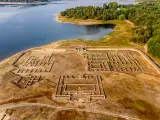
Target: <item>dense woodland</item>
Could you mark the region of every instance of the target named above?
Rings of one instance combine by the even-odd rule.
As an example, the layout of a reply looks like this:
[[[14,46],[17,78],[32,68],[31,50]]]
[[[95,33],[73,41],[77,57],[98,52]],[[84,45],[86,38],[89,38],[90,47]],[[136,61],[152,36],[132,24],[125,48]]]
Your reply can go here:
[[[140,3],[135,5],[119,5],[115,2],[112,2],[107,5],[108,4],[104,4],[102,7],[88,6],[86,7],[82,6],[74,8],[67,9],[60,14],[63,16],[65,16],[69,18],[73,18],[78,19],[76,18],[87,19],[91,19],[104,20],[104,21],[116,19],[123,20],[127,19],[128,20],[132,21],[137,27],[134,29],[133,34],[134,37],[133,38],[131,41],[139,43],[147,43],[148,48],[148,52],[152,54],[152,55],[160,58],[160,4],[159,0],[154,0],[156,1],[155,3],[143,2]]]

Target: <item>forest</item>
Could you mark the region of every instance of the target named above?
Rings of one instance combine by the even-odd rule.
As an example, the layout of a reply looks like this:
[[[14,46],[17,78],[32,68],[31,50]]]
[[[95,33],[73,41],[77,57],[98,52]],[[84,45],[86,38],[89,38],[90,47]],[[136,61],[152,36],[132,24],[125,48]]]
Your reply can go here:
[[[132,5],[118,5],[118,3],[116,2],[112,2],[108,4],[103,4],[103,6],[101,7],[89,6],[83,7],[85,6],[81,6],[73,8],[66,9],[66,10],[61,12],[61,16],[65,16],[69,18],[82,19],[89,19],[104,20],[104,21],[117,19],[120,20],[129,20],[135,24],[137,26],[136,27],[133,31],[133,38],[130,40],[137,43],[147,44],[148,52],[152,54],[154,56],[160,58],[160,4],[159,0],[155,0],[155,2],[154,3],[150,2],[139,2],[138,4]]]

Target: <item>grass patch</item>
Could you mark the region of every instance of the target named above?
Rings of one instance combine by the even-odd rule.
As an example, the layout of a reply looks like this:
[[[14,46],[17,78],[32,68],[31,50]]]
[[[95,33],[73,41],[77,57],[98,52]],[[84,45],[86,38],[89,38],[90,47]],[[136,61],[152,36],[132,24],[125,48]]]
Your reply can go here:
[[[114,31],[104,36],[98,40],[89,40],[87,41],[78,39],[76,40],[69,40],[63,41],[61,46],[67,46],[80,45],[95,46],[99,46],[122,47],[132,47],[136,46],[129,41],[133,38],[132,33],[134,26],[125,21],[117,20],[101,21],[103,20],[96,20],[86,19],[88,20],[77,19],[69,18],[69,19],[60,15],[57,15],[57,21],[65,22],[73,24],[85,25],[98,24],[114,24],[115,26]]]
[[[115,26],[114,31],[104,36],[98,40],[81,40],[83,39],[66,40],[61,42],[62,44],[58,47],[70,47],[79,45],[86,46],[101,47],[99,46],[117,47],[125,47],[136,48],[141,50],[144,51],[144,44],[134,43],[131,41],[133,37],[132,33],[134,28],[134,24],[129,21],[115,20],[104,21],[100,20],[93,20],[89,19],[85,20],[79,19],[68,18],[64,17],[59,14],[58,14],[56,19],[60,22],[65,22],[73,24],[85,25],[98,24],[114,24]],[[160,59],[159,59],[148,54],[156,63],[157,64],[160,66]]]

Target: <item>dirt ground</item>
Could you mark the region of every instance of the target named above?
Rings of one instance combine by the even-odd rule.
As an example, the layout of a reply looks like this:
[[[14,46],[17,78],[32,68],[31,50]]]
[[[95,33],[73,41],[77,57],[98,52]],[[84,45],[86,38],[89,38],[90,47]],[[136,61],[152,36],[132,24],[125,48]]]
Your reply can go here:
[[[15,64],[12,64],[14,60],[18,57],[18,54],[4,61],[0,65],[0,112],[4,113],[10,116],[10,119],[15,120],[83,120],[125,120],[129,119],[137,120],[135,119],[150,120],[160,120],[160,76],[154,68],[139,54],[135,52],[132,52],[133,55],[138,61],[143,68],[143,71],[135,72],[95,71],[89,71],[88,67],[88,63],[86,59],[84,59],[83,54],[87,51],[78,52],[73,49],[46,49],[42,47],[41,49],[36,49],[27,51]],[[99,99],[88,102],[83,102],[79,101],[75,102],[62,99],[56,99],[56,91],[58,82],[60,75],[75,75],[78,74],[91,74],[95,75],[96,74],[101,75],[102,79],[103,90],[104,90],[106,97],[105,99]],[[21,87],[29,80],[33,80],[31,85],[30,81],[27,83],[27,87]],[[93,52],[92,50],[87,53]],[[95,51],[98,53],[101,51]],[[104,53],[109,51],[103,51]]]

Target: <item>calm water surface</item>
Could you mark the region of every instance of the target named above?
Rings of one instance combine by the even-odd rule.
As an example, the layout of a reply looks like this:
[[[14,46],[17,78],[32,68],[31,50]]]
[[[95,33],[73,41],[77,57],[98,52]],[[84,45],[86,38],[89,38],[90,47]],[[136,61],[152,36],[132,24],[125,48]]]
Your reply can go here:
[[[108,3],[109,0],[86,0],[68,1],[64,0],[66,1],[54,1],[51,3],[46,5],[28,6],[30,5],[24,6],[17,6],[13,5],[9,6],[0,6],[0,60],[1,60],[14,54],[21,51],[29,48],[43,45],[52,42],[59,40],[66,39],[81,38],[79,39],[92,40],[90,39],[96,40],[105,35],[106,34],[110,33],[112,30],[111,26],[94,25],[90,26],[75,25],[69,24],[59,23],[55,21],[55,14],[59,13],[61,11],[71,7],[79,6],[83,5],[84,6],[90,5],[99,6],[103,5],[103,3]],[[134,2],[119,1],[118,2],[122,4],[131,4]]]

